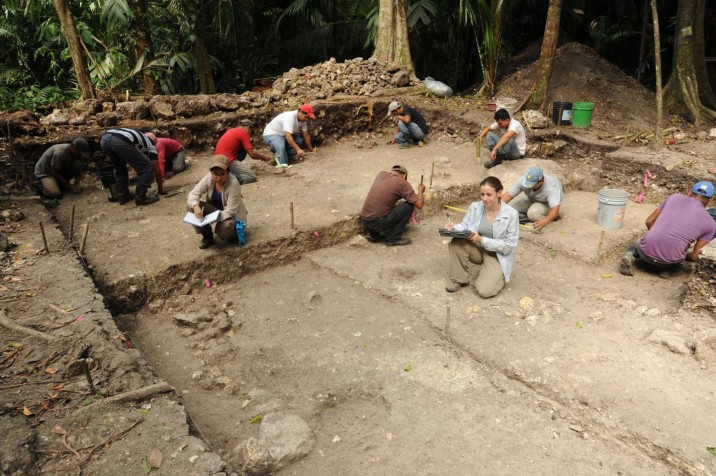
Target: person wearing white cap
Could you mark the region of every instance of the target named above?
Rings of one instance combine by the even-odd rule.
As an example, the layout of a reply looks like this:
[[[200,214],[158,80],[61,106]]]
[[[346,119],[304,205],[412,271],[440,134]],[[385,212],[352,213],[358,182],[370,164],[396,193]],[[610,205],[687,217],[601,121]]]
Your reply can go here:
[[[203,220],[204,216],[219,210],[221,211],[215,225],[215,234],[226,241],[235,241],[242,238],[236,232],[245,228],[248,214],[241,195],[241,186],[237,178],[229,172],[228,159],[222,155],[214,155],[209,166],[209,173],[201,179],[189,194],[187,202],[187,211],[193,212],[197,220]],[[200,250],[214,245],[212,226],[209,224],[202,227],[194,226],[195,230],[203,237],[199,245]]]
[[[80,183],[82,172],[82,160],[88,160],[90,153],[90,146],[84,138],[78,137],[69,144],[58,144],[51,147],[44,152],[36,164],[34,173],[40,184],[42,194],[47,198],[54,199],[62,197],[62,190],[68,190],[75,194],[81,191]]]
[[[267,124],[263,132],[263,140],[271,149],[274,154],[276,162],[275,167],[280,168],[288,168],[289,156],[295,154],[301,159],[305,156],[305,152],[302,147],[305,146],[311,152],[315,152],[315,148],[312,145],[311,138],[307,128],[307,120],[316,118],[312,104],[303,104],[296,110],[284,112],[278,115]]]
[[[661,277],[668,277],[673,274],[679,274],[683,269],[681,264],[685,261],[694,262],[698,260],[701,249],[713,240],[716,230],[716,223],[705,208],[714,196],[714,185],[707,181],[700,181],[693,186],[688,196],[681,194],[670,195],[658,208],[647,217],[646,226],[649,232],[625,251],[620,264],[620,273],[627,276],[633,276],[633,266],[636,262],[661,271]],[[693,248],[688,251],[693,243]]]
[[[413,146],[416,140],[421,148],[427,139],[427,135],[429,132],[429,128],[425,120],[421,114],[416,108],[394,101],[389,104],[387,117],[393,119],[397,126],[397,133],[393,139],[388,144],[398,143],[400,148],[408,148]]]
[[[533,222],[533,227],[537,230],[541,230],[552,221],[559,219],[560,209],[564,196],[561,182],[556,178],[547,174],[539,167],[531,167],[522,179],[518,180],[502,198],[503,202],[507,203],[518,211],[521,223]]]

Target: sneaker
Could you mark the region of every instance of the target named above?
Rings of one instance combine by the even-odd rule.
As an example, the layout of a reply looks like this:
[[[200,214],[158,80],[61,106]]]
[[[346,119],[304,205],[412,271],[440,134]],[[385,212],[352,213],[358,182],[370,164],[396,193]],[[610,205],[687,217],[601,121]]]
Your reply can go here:
[[[494,160],[491,160],[484,163],[484,167],[488,169],[489,169],[502,163],[502,159],[498,157]]]
[[[386,245],[389,246],[401,246],[408,245],[412,243],[412,240],[411,240],[407,238],[400,238],[400,239],[393,241],[386,241]]]
[[[399,144],[399,148],[402,149],[412,148],[414,145],[412,142],[410,143],[403,143]]]
[[[368,234],[364,235],[365,239],[370,242],[373,243],[381,243],[386,241],[384,237],[383,236],[372,233],[366,233]]]
[[[215,244],[215,242],[212,237],[210,238],[203,238],[200,243],[199,246],[200,249],[205,249]]]
[[[425,143],[423,140],[419,140],[421,141],[418,141],[418,146],[420,147],[424,147]]]
[[[621,261],[619,272],[623,275],[628,276],[633,276],[633,272],[632,267],[634,260],[633,256],[624,256]]]
[[[451,282],[450,284],[446,286],[445,290],[449,293],[453,293],[468,285],[468,283],[461,283]]]

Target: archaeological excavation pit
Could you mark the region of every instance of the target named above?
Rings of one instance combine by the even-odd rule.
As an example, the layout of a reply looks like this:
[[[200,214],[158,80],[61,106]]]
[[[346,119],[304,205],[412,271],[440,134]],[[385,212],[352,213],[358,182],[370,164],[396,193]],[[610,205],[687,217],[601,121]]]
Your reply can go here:
[[[166,182],[170,189],[182,191],[149,207],[111,204],[95,179],[80,196],[67,196],[52,213],[66,237],[75,206],[75,234],[87,223],[86,265],[118,324],[158,377],[170,384],[191,418],[192,428],[233,470],[247,474],[563,474],[566,467],[574,474],[710,474],[716,466],[706,447],[713,446],[713,372],[689,343],[713,323],[706,306],[714,284],[703,286],[709,270],[667,281],[642,272],[632,279],[619,275],[617,265],[621,250],[644,232],[644,220],[664,196],[685,189],[697,176],[674,155],[658,156],[552,129],[530,136],[531,148],[525,160],[508,162],[490,171],[508,187],[534,164],[562,180],[566,194],[563,219],[550,225],[543,233],[521,232],[513,279],[497,297],[485,300],[468,290],[452,295],[446,294],[447,243],[436,231],[447,219],[460,220],[460,213],[444,206],[464,209],[479,196],[477,184],[488,174],[478,162],[472,141],[480,124],[425,107],[434,130],[426,147],[403,150],[385,144],[390,130],[363,102],[326,104],[314,127],[323,134],[317,153],[280,175],[262,163],[250,161],[260,180],[241,189],[249,212],[248,245],[224,244],[200,251],[198,234],[181,221],[188,191],[204,173],[213,138],[210,123],[190,125],[198,147],[191,150],[188,170]],[[410,183],[430,185],[426,205],[407,230],[413,245],[395,248],[369,243],[359,235],[358,213],[375,174],[396,164],[407,166]],[[623,228],[605,231],[596,224],[597,192],[604,187],[622,188],[635,196],[647,166],[655,176],[644,203],[628,202]],[[339,135],[336,124],[346,124],[346,134]]]

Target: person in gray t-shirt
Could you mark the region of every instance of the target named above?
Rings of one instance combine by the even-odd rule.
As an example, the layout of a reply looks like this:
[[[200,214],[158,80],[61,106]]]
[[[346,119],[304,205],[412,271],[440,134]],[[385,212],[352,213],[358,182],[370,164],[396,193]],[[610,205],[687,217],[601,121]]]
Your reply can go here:
[[[532,167],[527,172],[524,177],[516,182],[510,189],[508,193],[503,194],[502,198],[503,202],[507,203],[519,212],[521,223],[533,222],[533,227],[537,230],[541,230],[551,222],[559,218],[560,206],[564,198],[561,181],[547,174],[539,167]]]
[[[44,152],[36,164],[34,173],[40,184],[44,196],[52,199],[61,198],[63,190],[68,190],[74,193],[79,193],[81,189],[80,182],[82,171],[82,161],[88,159],[90,154],[90,145],[84,138],[77,137],[69,144],[58,144],[51,147]]]

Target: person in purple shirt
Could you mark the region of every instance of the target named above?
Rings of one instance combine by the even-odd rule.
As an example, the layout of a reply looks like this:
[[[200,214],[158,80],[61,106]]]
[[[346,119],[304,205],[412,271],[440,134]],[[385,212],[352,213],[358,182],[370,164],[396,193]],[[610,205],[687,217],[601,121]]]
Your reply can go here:
[[[646,220],[647,234],[626,250],[621,260],[620,273],[629,276],[633,276],[633,264],[642,263],[665,272],[661,276],[668,277],[673,270],[678,274],[684,261],[696,262],[701,249],[712,240],[716,231],[716,223],[705,209],[715,193],[714,185],[706,180],[695,184],[688,196],[674,194],[668,197]],[[690,252],[691,243],[695,243]]]

